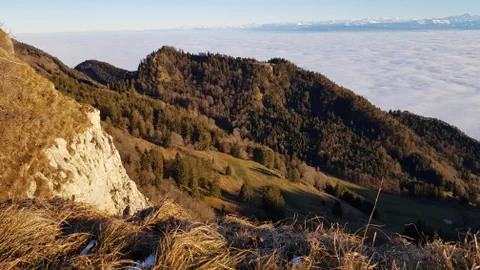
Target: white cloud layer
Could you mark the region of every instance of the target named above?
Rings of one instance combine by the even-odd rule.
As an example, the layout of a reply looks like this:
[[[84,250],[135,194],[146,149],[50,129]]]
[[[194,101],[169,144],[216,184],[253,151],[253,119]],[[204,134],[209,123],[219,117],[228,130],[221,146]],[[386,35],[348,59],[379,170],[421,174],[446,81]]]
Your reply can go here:
[[[283,57],[304,68],[322,73],[334,81],[366,97],[375,105],[385,110],[392,109],[408,110],[421,115],[438,118],[458,127],[471,136],[480,139],[480,31],[379,32],[273,33],[233,31],[152,31],[132,32],[25,35],[17,37],[22,41],[38,47],[56,56],[72,67],[86,59],[98,59],[129,70],[135,70],[140,60],[148,54],[164,45],[170,45],[194,53],[209,51],[236,56],[256,58],[260,60],[267,60],[274,57]]]

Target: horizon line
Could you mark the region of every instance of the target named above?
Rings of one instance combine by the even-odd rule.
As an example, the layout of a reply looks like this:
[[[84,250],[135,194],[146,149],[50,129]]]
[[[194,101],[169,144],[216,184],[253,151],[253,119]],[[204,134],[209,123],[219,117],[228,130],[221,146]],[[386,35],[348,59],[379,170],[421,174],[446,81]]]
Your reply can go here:
[[[156,31],[201,30],[250,30],[255,29],[254,26],[260,27],[270,25],[279,25],[286,24],[284,25],[299,23],[324,23],[329,22],[336,23],[352,21],[373,20],[383,19],[400,20],[397,22],[402,22],[433,19],[444,19],[452,17],[467,15],[474,17],[479,16],[474,13],[468,12],[460,14],[443,17],[438,17],[432,16],[420,18],[381,17],[358,18],[327,20],[308,20],[286,21],[280,21],[264,23],[254,23],[256,22],[241,24],[229,24],[210,26],[185,26],[162,28],[153,28],[111,29],[109,30],[105,29],[95,30],[97,29],[84,30],[62,31],[27,32],[16,32],[11,29],[2,28],[7,23],[3,22],[0,23],[0,27],[10,35],[21,34],[29,35],[40,34],[57,34],[80,33],[91,33],[132,31],[136,32],[147,31]]]

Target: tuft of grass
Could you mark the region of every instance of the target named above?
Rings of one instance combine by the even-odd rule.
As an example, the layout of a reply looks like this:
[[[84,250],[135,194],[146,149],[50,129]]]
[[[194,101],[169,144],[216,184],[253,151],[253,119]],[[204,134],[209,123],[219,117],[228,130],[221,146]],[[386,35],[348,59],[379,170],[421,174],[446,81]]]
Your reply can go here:
[[[24,208],[19,205],[15,204],[3,207],[0,213],[0,233],[2,241],[0,241],[0,269],[20,269],[35,268],[39,266],[54,265],[58,263],[59,258],[77,251],[86,243],[89,235],[83,234],[74,234],[64,235],[62,232],[62,224],[64,220],[56,218],[54,213],[47,209],[38,209]]]
[[[165,233],[164,237],[159,246],[157,260],[155,269],[234,269],[235,267],[242,258],[242,252],[235,253],[227,246],[227,242],[223,236],[219,233],[215,227],[211,225],[193,224],[185,230],[181,229],[177,229]]]
[[[172,222],[172,220],[176,220],[186,222],[192,220],[191,215],[184,209],[177,204],[176,204],[171,201],[167,200],[157,201],[157,206],[147,209],[137,215],[145,215],[143,222],[144,226],[148,226],[168,222]]]

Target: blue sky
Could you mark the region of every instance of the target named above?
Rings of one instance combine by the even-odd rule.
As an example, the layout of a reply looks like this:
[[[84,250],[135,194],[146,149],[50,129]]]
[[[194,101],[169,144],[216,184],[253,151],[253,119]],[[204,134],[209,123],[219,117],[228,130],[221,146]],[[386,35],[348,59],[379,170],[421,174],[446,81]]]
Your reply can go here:
[[[15,33],[61,32],[101,30],[144,29],[173,28],[184,26],[211,26],[292,21],[319,21],[333,19],[342,19],[376,17],[418,18],[429,17],[437,17],[467,13],[480,14],[480,0],[474,0],[167,0],[56,0],[0,0],[0,21],[5,22],[5,28]]]

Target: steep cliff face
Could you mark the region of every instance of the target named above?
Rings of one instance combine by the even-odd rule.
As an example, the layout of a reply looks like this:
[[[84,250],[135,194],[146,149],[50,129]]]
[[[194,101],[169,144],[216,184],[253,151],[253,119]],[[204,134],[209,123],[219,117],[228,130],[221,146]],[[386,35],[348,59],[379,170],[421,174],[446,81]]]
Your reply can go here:
[[[16,199],[36,197],[59,197],[92,204],[105,211],[112,214],[130,213],[146,207],[148,203],[144,196],[139,192],[135,184],[127,175],[111,137],[101,129],[99,112],[88,106],[82,105],[56,91],[52,83],[38,75],[32,69],[14,56],[12,43],[6,34],[0,30],[0,139],[0,199]]]
[[[78,201],[88,202],[95,205],[100,209],[117,214],[132,213],[148,206],[147,202],[143,196],[138,190],[134,182],[130,180],[122,164],[120,156],[113,143],[112,137],[103,131],[100,124],[100,113],[97,109],[87,115],[92,125],[83,133],[74,135],[70,143],[62,138],[56,138],[55,145],[44,151],[50,166],[58,169],[62,184],[55,190],[55,181],[50,181],[50,189],[55,196]]]

